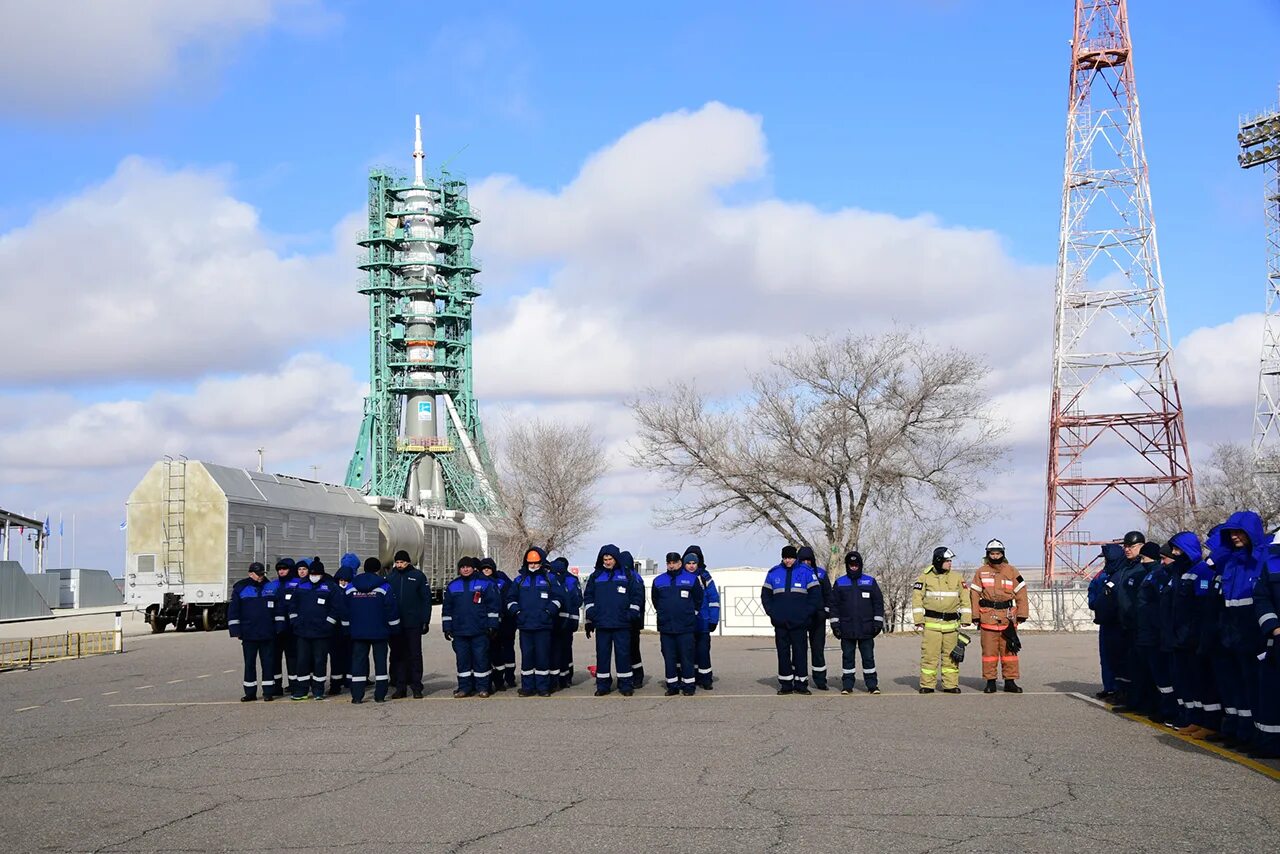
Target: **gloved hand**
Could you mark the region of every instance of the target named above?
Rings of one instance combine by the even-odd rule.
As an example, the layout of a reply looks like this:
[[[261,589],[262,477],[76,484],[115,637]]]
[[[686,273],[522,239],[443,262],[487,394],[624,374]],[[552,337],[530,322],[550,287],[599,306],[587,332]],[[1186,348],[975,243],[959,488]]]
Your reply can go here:
[[[831,623],[831,629],[832,635],[837,639],[843,640],[842,634],[838,623]]]
[[[585,636],[587,639],[591,638],[594,630],[594,626],[588,622],[585,627]]]
[[[424,623],[422,629],[421,634],[425,636],[429,633],[430,627],[429,623]]]
[[[882,632],[882,628],[878,625],[873,631],[872,638],[876,637]]]
[[[491,640],[495,638],[497,633],[497,629],[490,628],[486,632],[487,637]]]
[[[451,633],[446,630],[443,634],[444,638],[447,642],[450,642],[454,639]]]
[[[708,625],[708,633],[713,634],[717,631],[718,627],[718,623]],[[1279,634],[1280,630],[1277,630]]]

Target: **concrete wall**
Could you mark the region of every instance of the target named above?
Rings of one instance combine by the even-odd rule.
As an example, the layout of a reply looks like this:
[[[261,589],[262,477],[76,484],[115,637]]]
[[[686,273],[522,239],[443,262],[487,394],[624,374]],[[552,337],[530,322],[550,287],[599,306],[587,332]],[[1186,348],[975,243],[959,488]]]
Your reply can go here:
[[[106,570],[76,568],[61,568],[48,570],[46,575],[59,579],[59,593],[55,607],[62,608],[89,608],[123,604],[123,598],[115,582]]]

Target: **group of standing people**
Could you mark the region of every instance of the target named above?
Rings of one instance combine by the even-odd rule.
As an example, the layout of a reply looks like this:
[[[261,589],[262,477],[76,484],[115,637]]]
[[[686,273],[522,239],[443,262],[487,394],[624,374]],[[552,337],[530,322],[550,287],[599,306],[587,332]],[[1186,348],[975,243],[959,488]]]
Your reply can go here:
[[[1280,759],[1280,616],[1280,544],[1274,544],[1257,513],[1241,510],[1211,530],[1202,542],[1194,532],[1179,532],[1163,544],[1148,541],[1141,531],[1129,531],[1120,542],[1102,546],[1103,567],[1089,584],[1089,604],[1098,627],[1103,688],[1098,698],[1114,702],[1113,711],[1140,713],[1183,734],[1247,752],[1257,758]]]
[[[243,702],[257,699],[260,663],[263,700],[271,701],[288,693],[292,700],[321,699],[334,695],[349,687],[353,703],[363,703],[373,661],[374,702],[385,702],[389,689],[394,688],[392,699],[423,696],[422,636],[429,631],[433,605],[427,577],[411,565],[407,552],[396,553],[391,570],[385,572],[378,557],[361,562],[356,554],[344,554],[336,573],[330,576],[320,558],[280,558],[275,565],[276,578],[268,580],[265,567],[256,561],[248,566],[248,577],[235,584],[228,603],[227,622],[230,635],[241,639],[244,656]]]

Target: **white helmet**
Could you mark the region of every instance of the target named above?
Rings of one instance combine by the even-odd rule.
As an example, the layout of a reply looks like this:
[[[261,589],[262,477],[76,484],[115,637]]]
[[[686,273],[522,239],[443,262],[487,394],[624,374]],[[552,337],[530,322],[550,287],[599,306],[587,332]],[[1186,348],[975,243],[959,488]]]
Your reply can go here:
[[[990,552],[993,550],[1005,551],[1005,547],[1003,543],[997,539],[991,539],[986,545],[986,551]]]

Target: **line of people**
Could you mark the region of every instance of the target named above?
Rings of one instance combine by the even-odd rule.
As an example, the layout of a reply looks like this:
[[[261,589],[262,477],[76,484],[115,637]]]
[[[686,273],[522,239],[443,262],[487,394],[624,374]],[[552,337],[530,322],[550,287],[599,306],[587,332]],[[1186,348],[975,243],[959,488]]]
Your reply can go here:
[[[1189,736],[1216,742],[1258,758],[1280,758],[1280,618],[1280,544],[1274,544],[1257,513],[1241,510],[1210,531],[1203,542],[1194,532],[1179,532],[1163,544],[1148,541],[1140,531],[1129,531],[1120,542],[1102,546],[1103,568],[1090,582],[1087,598],[1099,628],[1099,647],[1103,689],[1097,697],[1114,702],[1113,711],[1139,713]]]

